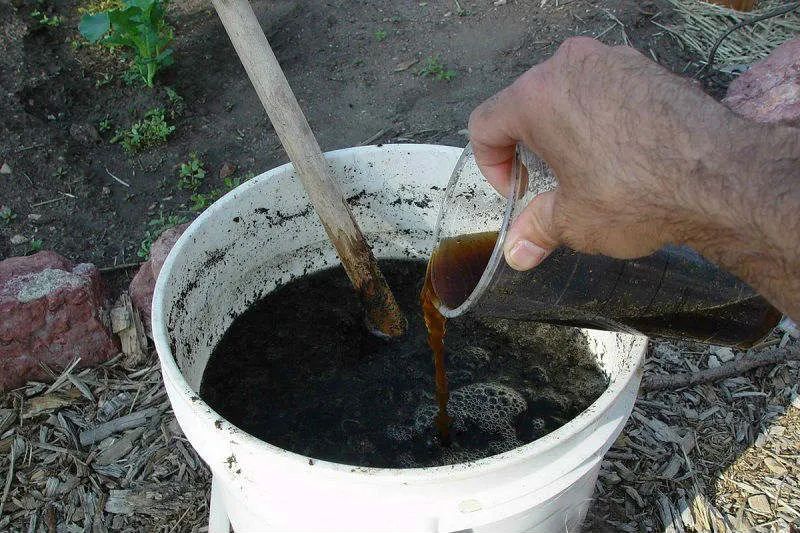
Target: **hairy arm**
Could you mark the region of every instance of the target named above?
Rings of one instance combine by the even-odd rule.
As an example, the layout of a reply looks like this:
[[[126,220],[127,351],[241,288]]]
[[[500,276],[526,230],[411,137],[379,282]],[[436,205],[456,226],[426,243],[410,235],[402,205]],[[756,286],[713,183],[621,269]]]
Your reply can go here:
[[[515,143],[522,142],[550,164],[559,179],[559,189],[538,196],[515,222],[506,243],[506,259],[512,267],[524,270],[536,266],[557,245],[564,244],[579,251],[628,258],[643,256],[668,243],[687,244],[752,285],[783,312],[800,320],[800,129],[758,124],[739,117],[687,81],[674,75],[627,47],[608,47],[588,38],[568,39],[552,58],[526,72],[513,84],[479,106],[470,117],[470,134],[478,163],[487,179],[500,191],[506,193]]]

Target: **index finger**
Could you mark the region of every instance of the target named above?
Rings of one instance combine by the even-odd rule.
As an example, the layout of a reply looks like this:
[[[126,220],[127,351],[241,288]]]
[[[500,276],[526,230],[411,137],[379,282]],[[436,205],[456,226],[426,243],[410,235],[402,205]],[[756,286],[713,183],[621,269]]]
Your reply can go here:
[[[511,172],[517,141],[509,126],[513,118],[507,114],[507,105],[503,102],[509,97],[503,94],[509,90],[505,89],[480,104],[470,115],[468,129],[474,155],[479,168],[488,181],[499,193],[508,198],[512,193]]]

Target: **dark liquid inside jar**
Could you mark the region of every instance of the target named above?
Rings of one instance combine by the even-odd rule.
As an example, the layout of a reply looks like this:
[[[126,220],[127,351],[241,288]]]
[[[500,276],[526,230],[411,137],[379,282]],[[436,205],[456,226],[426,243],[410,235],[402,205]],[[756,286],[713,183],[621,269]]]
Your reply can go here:
[[[479,300],[468,309],[474,315],[528,320],[557,324],[692,339],[707,343],[747,348],[764,338],[780,320],[782,314],[746,284],[715,266],[690,249],[683,247],[667,247],[647,257],[631,260],[620,260],[598,255],[585,255],[563,247],[554,251],[542,264],[527,272],[515,272],[503,262],[499,268],[504,269]],[[497,232],[484,232],[458,236],[441,242],[431,257],[431,280],[435,294],[449,309],[455,309],[465,302],[479,281],[490,259],[497,237]]]

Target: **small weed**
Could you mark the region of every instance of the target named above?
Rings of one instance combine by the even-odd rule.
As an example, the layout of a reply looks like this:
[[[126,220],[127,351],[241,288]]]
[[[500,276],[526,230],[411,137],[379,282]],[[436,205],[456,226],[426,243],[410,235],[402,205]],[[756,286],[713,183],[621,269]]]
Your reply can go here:
[[[206,209],[212,203],[221,196],[220,192],[219,190],[215,190],[208,193],[195,193],[191,195],[190,199],[192,203],[189,207],[190,210],[194,212],[200,212]]]
[[[153,243],[165,230],[186,222],[186,218],[181,216],[173,215],[165,216],[161,211],[158,217],[148,221],[144,237],[136,254],[143,260],[147,260],[150,255],[150,250]]]
[[[136,85],[139,81],[139,74],[136,68],[133,64],[130,64],[128,68],[122,72],[121,77],[122,80],[125,85],[130,87]]]
[[[98,123],[98,130],[100,133],[104,133],[110,131],[112,128],[112,124],[109,117],[107,115],[105,118]]]
[[[121,0],[86,0],[83,6],[79,7],[77,11],[81,14],[95,14],[116,9],[121,9],[123,5]]]
[[[50,17],[45,13],[37,9],[30,13],[31,17],[32,17],[40,24],[44,26],[52,27],[56,27],[60,26],[62,22],[62,18],[57,15]]]
[[[170,134],[175,130],[175,126],[170,125],[165,120],[163,108],[155,108],[147,112],[144,119],[133,124],[129,130],[118,130],[110,142],[122,144],[123,148],[129,153],[134,153],[166,142]]]
[[[384,41],[387,37],[387,32],[383,29],[378,28],[380,29],[375,30],[374,35],[375,39],[379,42],[380,42]]]
[[[95,88],[99,88],[108,84],[113,80],[113,74],[108,72],[104,72],[106,73],[101,73],[99,78],[95,82]]]
[[[170,118],[175,119],[183,114],[186,108],[184,98],[173,89],[171,87],[165,86],[164,88],[169,100],[170,108],[169,106]]]
[[[473,15],[473,14],[470,10],[466,9],[463,8],[459,1],[460,0],[454,0],[455,2],[456,12],[459,17],[465,17]]]
[[[429,56],[422,68],[418,71],[418,75],[426,77],[434,78],[440,81],[450,81],[456,76],[456,72],[452,69],[448,69],[444,63],[436,56]]]
[[[29,244],[29,254],[35,253],[41,251],[43,247],[43,241],[40,239],[31,239],[30,243]]]
[[[227,176],[229,177],[224,178],[223,182],[226,190],[229,191],[234,189],[243,183],[253,178],[254,174],[250,172],[241,177]]]
[[[160,0],[122,0],[120,6],[92,14],[85,14],[80,21],[79,28],[81,35],[91,43],[98,43],[112,48],[123,47],[134,53],[133,65],[141,80],[149,87],[153,87],[155,75],[164,68],[172,64],[172,50],[169,46],[173,39],[172,27],[165,20],[165,4]]]
[[[9,206],[3,206],[0,210],[0,219],[6,224],[10,224],[18,217]]]
[[[197,151],[189,154],[189,159],[186,163],[181,163],[179,173],[179,179],[178,184],[181,189],[197,191],[206,174],[203,163],[198,157]]]

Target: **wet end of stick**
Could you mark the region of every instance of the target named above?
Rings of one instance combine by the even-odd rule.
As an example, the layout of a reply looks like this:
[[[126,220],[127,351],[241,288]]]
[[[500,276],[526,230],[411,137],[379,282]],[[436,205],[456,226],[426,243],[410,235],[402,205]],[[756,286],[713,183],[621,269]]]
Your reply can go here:
[[[370,280],[357,288],[364,311],[365,325],[372,334],[385,339],[401,337],[406,331],[408,324],[394,297],[376,263],[372,263],[375,265]]]
[[[397,338],[403,335],[408,327],[408,323],[384,277],[379,268],[371,249],[362,236],[360,239],[348,239],[348,248],[351,253],[349,260],[342,260],[344,268],[356,291],[364,311],[365,326],[372,334],[385,339]]]

